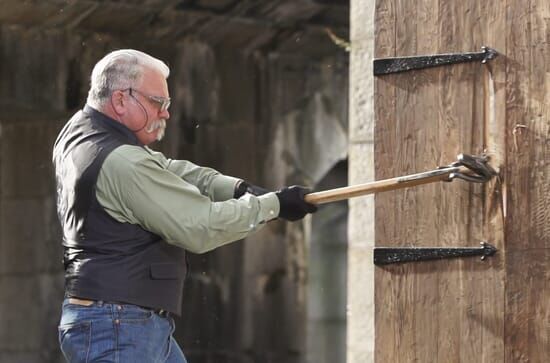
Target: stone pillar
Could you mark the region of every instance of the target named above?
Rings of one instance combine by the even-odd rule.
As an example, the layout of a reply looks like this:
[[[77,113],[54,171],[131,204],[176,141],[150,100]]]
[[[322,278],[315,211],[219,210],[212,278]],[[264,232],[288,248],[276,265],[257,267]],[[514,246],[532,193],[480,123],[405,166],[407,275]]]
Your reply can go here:
[[[350,185],[374,180],[374,87],[372,60],[374,56],[374,28],[375,22],[374,13],[375,5],[373,0],[352,0],[350,12],[351,42],[350,71],[350,94],[349,111],[350,119],[349,138],[350,142],[349,177]],[[368,196],[350,200],[348,236],[349,243],[348,256],[347,363],[374,362],[374,266],[372,262],[372,253],[375,241],[374,230],[374,196]]]

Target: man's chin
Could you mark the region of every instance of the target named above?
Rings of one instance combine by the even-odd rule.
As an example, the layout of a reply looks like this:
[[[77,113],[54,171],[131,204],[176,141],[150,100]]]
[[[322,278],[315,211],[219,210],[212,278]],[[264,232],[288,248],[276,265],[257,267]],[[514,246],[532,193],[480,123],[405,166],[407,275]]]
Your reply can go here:
[[[165,134],[166,124],[166,120],[162,119],[161,119],[151,123],[145,130],[145,133],[152,136],[154,135],[154,139],[149,143],[162,140]]]

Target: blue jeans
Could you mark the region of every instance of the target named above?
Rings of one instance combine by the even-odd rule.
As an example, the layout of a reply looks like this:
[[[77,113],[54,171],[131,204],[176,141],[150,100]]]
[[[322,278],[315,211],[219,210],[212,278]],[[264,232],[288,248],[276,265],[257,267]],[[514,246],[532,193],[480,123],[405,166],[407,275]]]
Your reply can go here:
[[[169,315],[162,316],[150,310],[133,305],[106,303],[99,301],[87,306],[72,304],[66,298],[63,303],[61,320],[58,329],[61,349],[68,362],[107,362],[111,363],[140,362],[187,363],[182,351],[172,336],[175,327],[174,321]]]

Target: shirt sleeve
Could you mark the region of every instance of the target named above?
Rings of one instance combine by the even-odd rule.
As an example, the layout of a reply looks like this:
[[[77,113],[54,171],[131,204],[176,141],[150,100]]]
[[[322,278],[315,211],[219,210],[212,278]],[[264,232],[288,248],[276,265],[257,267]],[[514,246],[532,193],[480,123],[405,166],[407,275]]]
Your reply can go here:
[[[96,185],[96,195],[99,202],[110,216],[122,223],[138,224],[145,229],[158,235],[166,241],[195,253],[203,253],[223,245],[243,238],[262,227],[268,221],[277,217],[279,213],[279,202],[275,193],[268,193],[258,197],[248,194],[238,199],[231,199],[223,201],[214,201],[200,192],[199,188],[182,176],[175,173],[160,159],[155,157],[142,148],[124,145],[114,150],[105,160],[100,171]],[[202,178],[195,175],[191,178]]]
[[[182,178],[189,183],[196,186],[202,194],[207,196],[214,201],[224,201],[233,198],[236,186],[242,179],[224,175],[211,168],[199,166],[187,160],[175,160],[165,158],[163,154],[152,150],[146,147],[147,150],[157,159],[164,159],[167,169]]]

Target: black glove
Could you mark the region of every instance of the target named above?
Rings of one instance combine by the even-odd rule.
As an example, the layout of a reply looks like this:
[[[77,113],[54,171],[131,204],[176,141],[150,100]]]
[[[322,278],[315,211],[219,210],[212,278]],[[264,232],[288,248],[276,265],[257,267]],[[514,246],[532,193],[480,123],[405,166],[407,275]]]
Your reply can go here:
[[[240,181],[237,185],[234,192],[234,198],[237,199],[241,197],[246,193],[248,193],[257,196],[265,194],[269,192],[270,191],[261,187],[250,184],[244,181]]]
[[[304,200],[305,195],[310,191],[308,188],[294,185],[295,186],[286,187],[276,192],[278,198],[280,203],[280,210],[279,217],[289,221],[296,221],[303,218],[308,213],[313,213],[317,211],[317,206],[313,204],[309,203]]]

